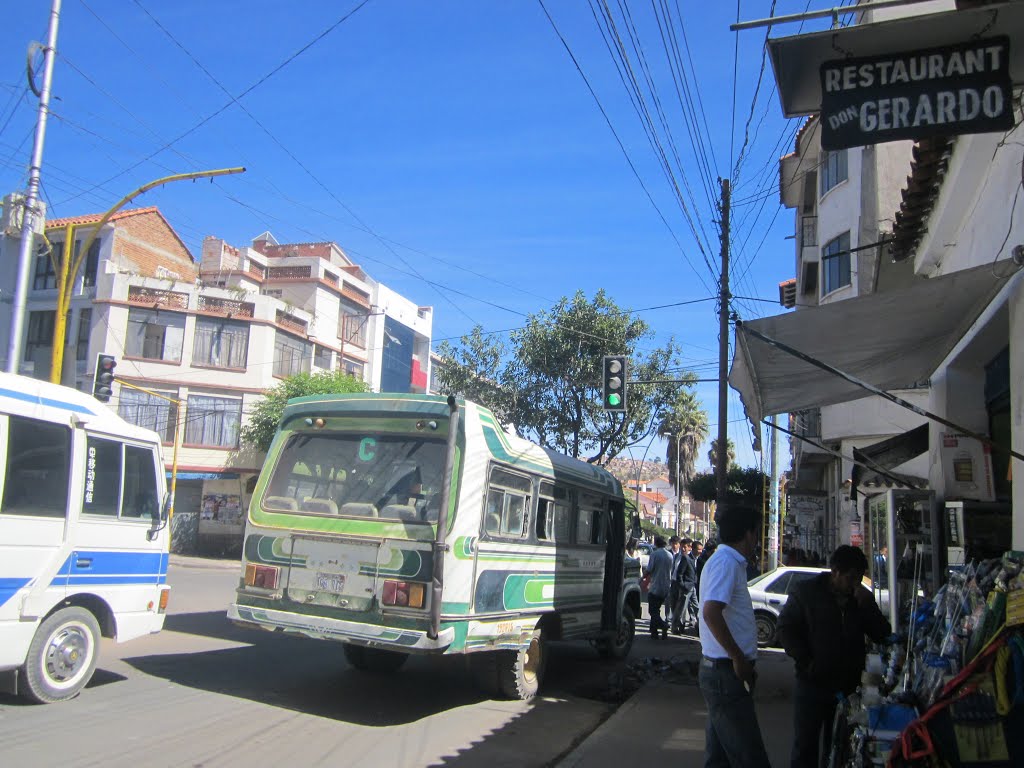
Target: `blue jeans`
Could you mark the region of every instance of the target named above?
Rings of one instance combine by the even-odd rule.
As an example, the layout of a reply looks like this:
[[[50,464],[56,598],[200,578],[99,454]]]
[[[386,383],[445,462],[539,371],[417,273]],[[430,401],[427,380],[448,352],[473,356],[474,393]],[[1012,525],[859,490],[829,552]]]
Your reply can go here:
[[[708,709],[704,768],[771,768],[758,724],[752,693],[747,691],[733,670],[731,663],[726,661],[713,664],[703,659],[699,669],[699,685]]]

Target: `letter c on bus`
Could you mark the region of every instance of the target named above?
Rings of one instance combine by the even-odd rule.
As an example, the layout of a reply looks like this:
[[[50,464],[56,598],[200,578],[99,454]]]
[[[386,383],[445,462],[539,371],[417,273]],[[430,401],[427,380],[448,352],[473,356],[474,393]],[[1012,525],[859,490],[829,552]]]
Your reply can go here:
[[[358,454],[360,461],[371,461],[375,456],[376,439],[372,437],[365,437],[360,443]]]

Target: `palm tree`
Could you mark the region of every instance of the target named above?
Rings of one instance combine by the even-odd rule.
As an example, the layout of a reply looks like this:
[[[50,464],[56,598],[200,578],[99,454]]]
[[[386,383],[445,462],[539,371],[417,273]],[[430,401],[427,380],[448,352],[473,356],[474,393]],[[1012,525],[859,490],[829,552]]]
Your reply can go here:
[[[718,455],[718,439],[712,440],[710,449],[708,453],[708,458],[711,465],[712,472],[716,472]],[[726,447],[726,472],[735,461],[736,457],[735,447],[732,440],[727,438]]]
[[[672,405],[659,424],[658,432],[660,436],[668,438],[666,450],[666,461],[669,466],[669,481],[678,488],[685,488],[695,473],[697,452],[700,446],[707,438],[709,429],[708,416],[693,393],[685,389],[681,389]]]

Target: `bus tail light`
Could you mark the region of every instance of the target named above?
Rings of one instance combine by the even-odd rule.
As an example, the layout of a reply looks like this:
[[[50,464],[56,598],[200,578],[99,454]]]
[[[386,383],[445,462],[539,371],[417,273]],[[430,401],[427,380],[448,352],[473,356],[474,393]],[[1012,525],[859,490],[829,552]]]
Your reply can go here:
[[[280,568],[276,566],[259,565],[250,563],[246,565],[245,576],[245,584],[248,586],[267,589],[276,589],[278,585]]]
[[[391,580],[384,580],[382,594],[382,605],[389,606],[419,608],[423,608],[425,604],[426,585],[422,583]]]
[[[170,589],[162,589],[160,595],[158,605],[158,613],[165,613],[168,605],[169,599]]]

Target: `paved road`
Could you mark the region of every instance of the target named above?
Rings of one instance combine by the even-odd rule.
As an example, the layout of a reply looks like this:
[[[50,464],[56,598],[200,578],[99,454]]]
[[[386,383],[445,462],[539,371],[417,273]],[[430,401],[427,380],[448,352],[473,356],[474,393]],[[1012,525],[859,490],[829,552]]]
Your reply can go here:
[[[57,705],[32,706],[0,693],[0,764],[5,768],[157,766],[366,766],[548,766],[594,729],[615,707],[603,699],[609,679],[621,666],[598,660],[595,652],[583,644],[558,644],[553,649],[544,696],[531,703],[490,700],[477,691],[459,658],[413,658],[396,676],[374,677],[348,667],[337,644],[232,627],[223,616],[238,579],[237,564],[176,557],[169,575],[173,590],[165,631],[118,646],[105,640],[94,681],[76,700]]]

